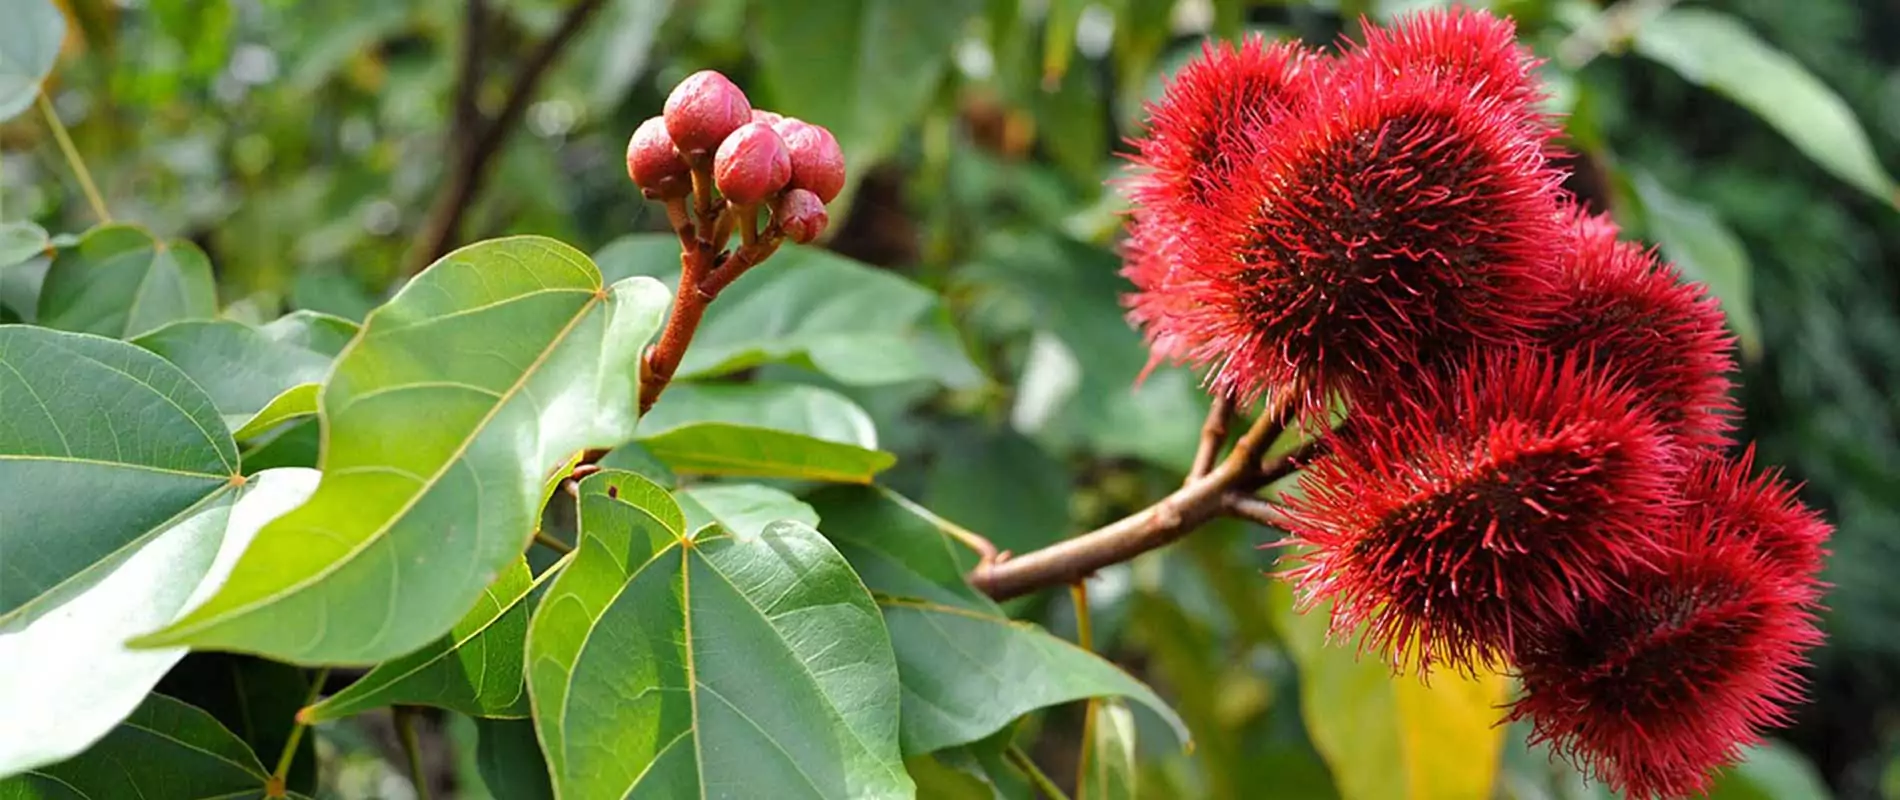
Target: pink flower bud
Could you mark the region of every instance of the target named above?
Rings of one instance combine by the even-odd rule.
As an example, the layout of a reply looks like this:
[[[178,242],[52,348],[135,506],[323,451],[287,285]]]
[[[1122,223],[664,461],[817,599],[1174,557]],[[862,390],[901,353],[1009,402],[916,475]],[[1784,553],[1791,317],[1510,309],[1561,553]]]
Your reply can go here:
[[[789,182],[791,172],[790,155],[782,139],[769,127],[761,123],[749,123],[737,129],[721,143],[714,157],[713,170],[715,186],[731,202],[743,205],[757,204],[780,190]]]
[[[774,217],[779,227],[792,242],[802,244],[815,240],[828,226],[828,215],[823,201],[813,192],[803,188],[794,188],[785,192],[775,204]]]
[[[656,199],[672,199],[687,196],[691,191],[690,167],[679,155],[661,117],[654,117],[645,121],[636,129],[629,142],[626,155],[628,172],[632,180],[649,197]]]
[[[667,131],[682,153],[715,150],[728,135],[751,120],[751,107],[743,91],[717,71],[705,70],[690,75],[677,86],[667,98],[663,114]]]
[[[823,203],[829,203],[841,192],[846,182],[845,163],[840,147],[831,132],[826,128],[793,118],[786,118],[773,126],[790,151],[792,167],[791,186],[811,190]]]

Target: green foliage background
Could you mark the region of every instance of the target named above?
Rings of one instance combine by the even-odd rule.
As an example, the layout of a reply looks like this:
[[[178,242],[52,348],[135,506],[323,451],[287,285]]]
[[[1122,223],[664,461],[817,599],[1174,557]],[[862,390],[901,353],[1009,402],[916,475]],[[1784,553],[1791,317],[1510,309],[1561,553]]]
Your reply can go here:
[[[594,253],[607,279],[665,272],[665,239],[663,215],[628,185],[620,158],[627,136],[691,70],[721,68],[765,106],[832,126],[858,180],[834,212],[830,249],[876,270],[803,253],[780,255],[747,281],[746,309],[704,329],[685,370],[807,386],[769,399],[682,384],[657,408],[737,408],[648,427],[619,465],[687,453],[762,418],[837,421],[864,409],[875,442],[821,433],[846,480],[897,464],[878,481],[1019,553],[1117,517],[1167,492],[1188,464],[1205,403],[1191,374],[1165,368],[1139,382],[1147,354],[1120,316],[1114,242],[1121,202],[1103,186],[1169,68],[1195,53],[1202,38],[1256,30],[1323,43],[1353,32],[1358,13],[1384,17],[1428,2],[1280,0],[608,0],[543,80],[466,216],[459,241],[535,232]],[[1571,186],[1717,291],[1744,346],[1745,434],[1836,522],[1827,644],[1813,668],[1814,703],[1717,789],[1719,798],[1808,798],[1826,789],[1839,797],[1900,797],[1900,590],[1890,576],[1900,569],[1900,278],[1900,215],[1886,166],[1900,163],[1900,6],[1846,0],[1592,3],[1587,0],[1496,0],[1541,56],[1579,157]],[[117,219],[148,227],[190,285],[202,250],[222,317],[259,324],[300,308],[358,321],[392,290],[456,169],[454,103],[465,6],[453,0],[62,1],[69,35],[46,89]],[[1104,704],[1100,765],[1126,743],[1139,770],[1092,772],[1091,798],[1136,785],[1149,797],[1429,797],[1574,798],[1603,794],[1506,731],[1499,766],[1433,726],[1483,730],[1496,688],[1415,690],[1319,641],[1268,580],[1270,531],[1222,523],[1177,548],[1104,572],[1093,585],[1095,647],[1148,682],[1182,714],[1197,744],[1184,755],[1156,716]],[[0,126],[0,219],[73,235],[96,223],[45,122],[30,112]],[[517,720],[444,717],[443,766],[468,796],[528,797],[499,742],[521,741]],[[473,90],[479,108],[502,107],[523,49],[555,28],[567,5],[551,0],[495,0],[482,36],[487,75]],[[928,796],[1022,796],[1021,776],[974,745],[909,764]],[[319,727],[327,796],[374,796],[376,727],[345,721]],[[1032,716],[1015,738],[1065,783],[1074,772],[1082,711],[1072,706]],[[45,311],[33,281],[47,266],[30,236],[16,258],[0,237],[0,322]],[[851,491],[791,483],[821,518],[895,524]],[[851,311],[910,309],[909,316],[839,334],[825,326],[826,300],[848,290],[873,292]],[[1073,638],[1067,597],[1043,597],[1007,609]],[[164,689],[216,714],[220,699],[179,675]],[[252,464],[309,464],[308,444],[288,442]],[[922,336],[917,362],[878,366],[879,354]],[[87,321],[113,336],[146,333],[131,316]],[[271,758],[282,731],[232,731]],[[757,327],[774,315],[803,321],[780,331]],[[493,596],[498,627],[514,601]],[[305,674],[274,677],[299,694]]]

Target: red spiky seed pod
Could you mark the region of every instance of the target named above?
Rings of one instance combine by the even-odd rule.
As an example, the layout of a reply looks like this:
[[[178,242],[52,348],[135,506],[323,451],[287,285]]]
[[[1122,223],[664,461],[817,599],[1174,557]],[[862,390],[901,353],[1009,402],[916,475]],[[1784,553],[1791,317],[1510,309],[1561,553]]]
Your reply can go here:
[[[1390,77],[1423,71],[1441,76],[1448,84],[1468,88],[1471,93],[1497,99],[1520,110],[1527,125],[1549,129],[1551,123],[1537,109],[1547,96],[1535,71],[1540,62],[1518,42],[1512,20],[1462,6],[1405,13],[1388,26],[1365,25],[1365,43],[1344,53],[1339,70],[1349,80],[1362,71],[1378,71]]]
[[[1735,369],[1733,337],[1724,329],[1725,319],[1718,303],[1701,284],[1682,282],[1675,269],[1638,244],[1616,240],[1614,222],[1573,209],[1557,268],[1552,273],[1556,297],[1561,303],[1537,332],[1537,341],[1559,354],[1577,354],[1602,367],[1613,368],[1641,392],[1664,427],[1688,446],[1721,447],[1727,440],[1736,406],[1729,396],[1731,384],[1726,375]]]
[[[721,73],[709,69],[692,74],[678,84],[665,101],[663,112],[666,127],[674,142],[683,153],[711,152],[739,127],[752,121],[751,107],[745,93]]]
[[[1609,570],[1642,564],[1656,557],[1656,529],[1672,508],[1675,450],[1630,390],[1569,360],[1559,362],[1539,353],[1498,350],[1481,353],[1449,374],[1421,385],[1409,413],[1356,414],[1331,438],[1331,453],[1307,468],[1285,510],[1296,564],[1288,573],[1307,607],[1331,599],[1334,630],[1346,634],[1368,624],[1363,646],[1424,669],[1443,663],[1462,669],[1495,663],[1508,654],[1517,630],[1542,620],[1567,618],[1580,598],[1606,598],[1617,588]]]
[[[1581,605],[1573,622],[1521,636],[1514,657],[1524,691],[1510,712],[1510,720],[1530,719],[1534,741],[1542,742],[1632,800],[1682,797],[1704,793],[1714,770],[1737,759],[1743,747],[1759,742],[1763,728],[1788,723],[1788,708],[1801,699],[1803,654],[1822,640],[1808,609],[1816,592],[1811,579],[1737,541],[1711,545],[1685,537],[1680,548],[1662,558],[1655,567],[1622,572],[1618,579],[1627,591]]]
[[[630,178],[650,198],[663,200],[684,197],[692,192],[690,168],[679,155],[661,117],[653,117],[643,122],[630,138],[627,153],[627,165]]]
[[[784,142],[790,154],[792,171],[790,185],[811,191],[825,204],[835,199],[845,186],[846,174],[844,157],[837,141],[828,129],[794,118],[784,118],[772,126]]]
[[[1323,414],[1336,394],[1361,403],[1400,393],[1423,372],[1474,345],[1515,345],[1553,306],[1547,266],[1562,229],[1557,203],[1560,172],[1545,163],[1542,140],[1525,133],[1512,107],[1426,72],[1389,77],[1370,73],[1348,84],[1335,80],[1322,103],[1251,142],[1252,163],[1232,171],[1184,240],[1189,253],[1181,262],[1198,274],[1178,290],[1193,296],[1175,306],[1189,310],[1150,322],[1150,338],[1186,341],[1187,360],[1212,367],[1211,384],[1221,393],[1251,400],[1269,387],[1295,392],[1303,419]]]
[[[785,187],[791,176],[790,154],[780,136],[769,126],[759,123],[749,123],[738,128],[720,144],[713,161],[713,176],[716,187],[729,201],[741,205],[752,205],[765,200]]]
[[[795,243],[804,244],[815,240],[828,226],[828,214],[823,201],[812,191],[802,188],[792,188],[783,193],[774,204],[774,218],[786,237]]]
[[[1684,508],[1679,526],[1698,544],[1737,543],[1753,547],[1767,563],[1776,564],[1776,572],[1796,576],[1804,586],[1815,588],[1809,578],[1822,571],[1832,528],[1819,513],[1802,503],[1796,496],[1797,489],[1783,478],[1779,469],[1769,469],[1753,475],[1755,449],[1752,443],[1738,459],[1728,460],[1715,450],[1699,453],[1683,482]]]

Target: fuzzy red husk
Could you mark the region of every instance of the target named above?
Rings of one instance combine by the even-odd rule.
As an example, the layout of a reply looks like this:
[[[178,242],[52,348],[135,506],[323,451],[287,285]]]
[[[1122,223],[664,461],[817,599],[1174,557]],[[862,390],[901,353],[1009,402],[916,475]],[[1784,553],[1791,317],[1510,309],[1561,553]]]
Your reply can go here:
[[[1495,98],[1518,109],[1526,125],[1547,128],[1553,124],[1538,108],[1547,97],[1536,71],[1541,62],[1518,43],[1514,23],[1508,18],[1460,7],[1427,10],[1403,15],[1387,27],[1365,25],[1365,44],[1345,50],[1339,71],[1347,77],[1369,69],[1392,76],[1423,71],[1439,75],[1449,83],[1470,88],[1474,94]]]
[[[1560,354],[1578,354],[1603,369],[1614,370],[1641,393],[1664,426],[1687,446],[1719,447],[1726,443],[1736,406],[1729,395],[1731,383],[1727,375],[1735,369],[1734,337],[1726,331],[1721,307],[1702,285],[1682,281],[1673,266],[1660,262],[1654,252],[1632,242],[1618,241],[1613,221],[1572,209],[1565,248],[1570,254],[1552,272],[1560,307],[1537,333],[1540,344]]]
[[[1571,617],[1578,601],[1609,597],[1618,589],[1613,574],[1654,561],[1661,548],[1655,533],[1672,509],[1679,454],[1629,390],[1568,362],[1529,352],[1491,351],[1438,381],[1422,385],[1412,413],[1357,414],[1333,437],[1331,453],[1304,471],[1299,496],[1287,500],[1288,531],[1299,563],[1288,572],[1307,606],[1331,599],[1333,629],[1343,635],[1369,624],[1363,646],[1385,653],[1397,664],[1413,658],[1422,670],[1443,663],[1462,669],[1494,664],[1508,654],[1519,629]]]
[[[1822,640],[1810,612],[1817,592],[1812,576],[1799,573],[1739,540],[1710,544],[1688,529],[1676,527],[1678,549],[1661,560],[1658,570],[1638,569],[1620,577],[1628,592],[1582,605],[1575,622],[1523,636],[1514,656],[1525,693],[1512,706],[1510,720],[1531,719],[1534,741],[1548,742],[1554,751],[1633,800],[1682,797],[1706,791],[1713,770],[1736,760],[1744,747],[1759,742],[1763,728],[1788,723],[1788,709],[1802,698],[1804,653]]]
[[[1680,525],[1699,544],[1739,543],[1754,547],[1765,561],[1776,566],[1770,575],[1792,575],[1806,588],[1819,588],[1810,579],[1821,572],[1828,552],[1825,546],[1833,530],[1821,515],[1796,498],[1797,487],[1784,480],[1779,469],[1772,468],[1753,475],[1755,449],[1752,444],[1739,458],[1730,461],[1717,452],[1701,452],[1683,482],[1684,511]]]

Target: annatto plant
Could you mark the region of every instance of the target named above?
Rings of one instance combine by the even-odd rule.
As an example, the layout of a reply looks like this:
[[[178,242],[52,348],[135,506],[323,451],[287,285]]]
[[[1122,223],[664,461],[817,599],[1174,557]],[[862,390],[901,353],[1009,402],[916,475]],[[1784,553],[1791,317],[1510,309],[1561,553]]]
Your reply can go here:
[[[1147,335],[1154,359],[1204,367],[1214,406],[1182,487],[1140,513],[1036,551],[1012,555],[886,489],[834,514],[821,483],[868,484],[889,464],[854,405],[815,386],[712,380],[777,360],[799,360],[848,383],[885,367],[834,356],[827,341],[736,342],[707,311],[725,295],[728,317],[762,313],[767,261],[873,281],[809,250],[846,183],[844,154],[826,128],[758,109],[720,73],[692,74],[631,137],[625,158],[634,185],[664,208],[678,243],[644,242],[646,274],[610,276],[578,250],[539,236],[492,240],[456,250],[422,271],[360,325],[303,311],[259,327],[215,319],[203,255],[130,226],[104,225],[57,249],[33,325],[0,325],[0,776],[3,797],[301,797],[313,792],[307,726],[393,705],[399,723],[425,705],[477,717],[484,771],[512,797],[911,797],[923,764],[1018,770],[1042,792],[1057,791],[1008,739],[1019,717],[1082,697],[1126,697],[1181,725],[1154,692],[1086,650],[1008,618],[996,603],[1084,579],[1230,516],[1282,530],[1279,575],[1341,635],[1404,671],[1509,672],[1520,693],[1497,717],[1528,720],[1537,739],[1634,799],[1693,795],[1798,700],[1804,653],[1818,642],[1819,571],[1830,529],[1775,472],[1729,456],[1731,343],[1714,299],[1564,194],[1542,88],[1509,23],[1478,12],[1411,15],[1335,55],[1256,38],[1209,47],[1169,83],[1120,187],[1134,203],[1126,241],[1129,317]],[[199,686],[166,673],[191,650],[229,660],[233,685]],[[176,292],[146,297],[140,275],[170,281]],[[315,468],[279,466],[315,446]],[[785,479],[776,486],[696,478]]]

